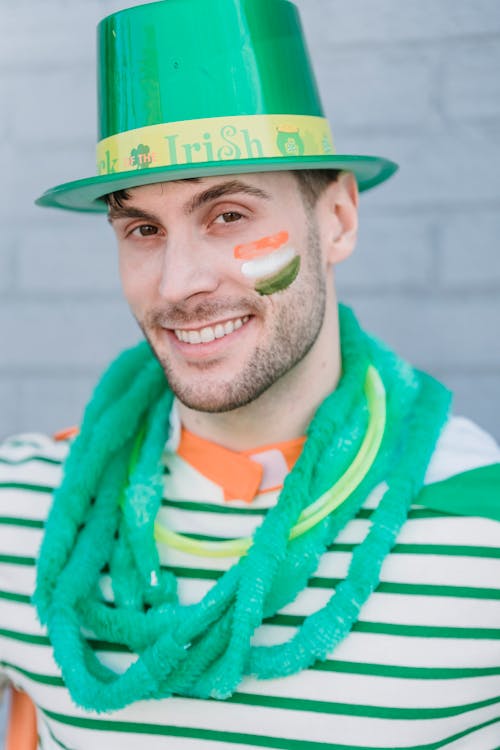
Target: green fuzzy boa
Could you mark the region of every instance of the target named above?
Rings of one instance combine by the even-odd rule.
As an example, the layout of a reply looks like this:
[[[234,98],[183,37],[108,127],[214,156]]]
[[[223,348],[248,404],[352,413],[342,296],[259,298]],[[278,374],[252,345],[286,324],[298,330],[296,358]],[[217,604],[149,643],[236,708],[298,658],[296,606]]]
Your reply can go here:
[[[429,461],[449,409],[450,394],[430,376],[415,370],[361,331],[351,311],[340,307],[343,376],[334,392],[321,404],[308,429],[305,447],[292,472],[287,476],[277,504],[267,514],[248,553],[232,566],[196,605],[181,605],[173,572],[160,567],[153,529],[163,492],[161,457],[168,434],[168,416],[173,397],[160,366],[145,343],[123,353],[104,375],[84,415],[82,427],[65,464],[64,479],[55,496],[39,558],[34,599],[41,622],[46,624],[56,659],[73,700],[83,708],[99,711],[115,710],[141,699],[178,695],[224,699],[232,695],[246,674],[262,679],[291,675],[327,658],[356,622],[362,606],[379,583],[380,569],[406,519],[410,504],[420,492]],[[384,481],[385,490],[365,539],[355,548],[348,573],[326,606],[307,617],[290,641],[273,647],[251,646],[252,636],[264,620],[295,599],[315,572],[322,554],[361,507],[369,492]],[[356,490],[338,509],[302,536],[290,542],[287,537],[301,512],[343,474],[358,451],[369,419],[363,388],[368,364],[377,368],[387,393],[387,426],[375,462]],[[95,638],[125,647],[138,656],[121,675],[102,664],[92,647],[89,631]],[[103,569],[110,571],[115,604],[106,603],[98,586]],[[138,433],[145,428],[146,435],[132,476],[128,477],[130,458]]]

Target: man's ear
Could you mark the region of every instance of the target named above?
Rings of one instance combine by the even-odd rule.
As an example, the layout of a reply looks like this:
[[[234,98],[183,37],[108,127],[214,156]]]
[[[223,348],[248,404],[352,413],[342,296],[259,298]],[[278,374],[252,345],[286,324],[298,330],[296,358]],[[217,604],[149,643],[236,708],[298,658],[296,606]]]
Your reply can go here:
[[[358,218],[358,191],[356,179],[352,173],[342,172],[335,181],[330,184],[319,197],[317,206],[319,225],[322,229],[323,245],[325,249],[327,263],[333,265],[346,259],[353,251],[357,240]]]

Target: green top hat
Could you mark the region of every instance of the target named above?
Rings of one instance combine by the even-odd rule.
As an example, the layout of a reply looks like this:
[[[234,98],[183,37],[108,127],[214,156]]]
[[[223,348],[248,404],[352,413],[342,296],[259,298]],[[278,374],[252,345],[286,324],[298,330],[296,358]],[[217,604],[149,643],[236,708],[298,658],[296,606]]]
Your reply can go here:
[[[93,212],[106,210],[102,196],[117,190],[168,180],[249,172],[325,168],[349,170],[356,175],[360,190],[368,189],[390,177],[398,166],[383,157],[335,154],[329,123],[325,118],[309,60],[296,6],[284,0],[164,0],[123,10],[104,19],[98,26],[98,72],[99,128],[97,151],[97,176],[67,183],[48,190],[37,200],[38,205]]]

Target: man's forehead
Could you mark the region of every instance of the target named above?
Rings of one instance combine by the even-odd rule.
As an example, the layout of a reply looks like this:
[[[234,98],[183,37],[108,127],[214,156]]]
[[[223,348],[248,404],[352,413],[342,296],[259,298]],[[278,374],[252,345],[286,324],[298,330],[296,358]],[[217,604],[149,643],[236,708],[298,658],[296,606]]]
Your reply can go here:
[[[165,203],[172,199],[183,206],[183,210],[187,213],[191,213],[207,202],[230,195],[239,193],[259,199],[268,201],[272,199],[275,188],[282,186],[285,180],[290,178],[291,172],[283,172],[277,173],[266,172],[258,173],[216,176],[210,177],[199,177],[155,183],[129,188],[116,194],[112,194],[108,200],[110,219],[116,218],[118,213],[124,213],[119,209],[150,201]]]
[[[264,201],[272,201],[274,191],[269,189],[267,182],[261,174],[257,180],[250,175],[230,175],[221,177],[196,178],[157,183],[137,187],[109,196],[108,201],[108,219],[112,221],[135,214],[144,206],[163,207],[173,203],[177,210],[181,210],[183,214],[189,215],[212,201],[238,194]]]
[[[240,186],[260,184],[286,181],[293,173],[285,170],[277,171],[266,171],[243,173],[233,173],[220,175],[187,178],[163,181],[159,181],[154,183],[132,187],[126,191],[131,193],[137,191],[148,189],[162,194],[171,187],[173,190],[178,189],[190,189],[205,188],[212,185],[227,184],[232,183],[236,186]]]

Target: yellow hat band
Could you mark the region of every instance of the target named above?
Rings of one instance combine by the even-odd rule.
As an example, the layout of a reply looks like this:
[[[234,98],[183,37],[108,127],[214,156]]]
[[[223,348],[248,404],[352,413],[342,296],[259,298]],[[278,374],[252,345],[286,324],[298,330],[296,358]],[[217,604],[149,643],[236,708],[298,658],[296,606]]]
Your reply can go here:
[[[332,133],[328,121],[321,116],[285,115],[253,115],[207,118],[148,126],[117,134],[100,141],[97,146],[97,170],[99,175],[103,175],[157,167],[234,160],[319,156],[334,153]]]

